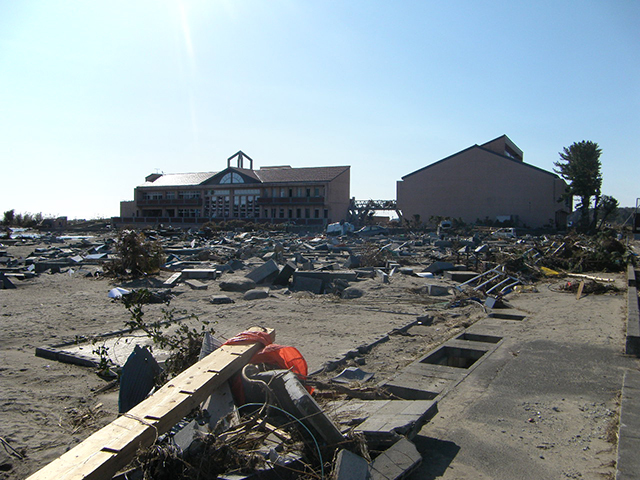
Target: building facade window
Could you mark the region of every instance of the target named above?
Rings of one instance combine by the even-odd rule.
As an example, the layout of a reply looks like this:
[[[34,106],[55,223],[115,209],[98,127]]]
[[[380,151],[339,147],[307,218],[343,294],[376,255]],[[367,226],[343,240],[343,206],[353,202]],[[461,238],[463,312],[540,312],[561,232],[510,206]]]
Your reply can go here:
[[[240,184],[244,183],[244,178],[243,180],[242,176],[237,173],[233,172],[229,172],[222,177],[219,182],[221,184]]]
[[[179,191],[178,194],[178,198],[181,199],[199,199],[200,197],[200,191]]]
[[[178,215],[177,216],[181,218],[196,218],[200,217],[200,209],[185,209],[179,208],[177,211]]]

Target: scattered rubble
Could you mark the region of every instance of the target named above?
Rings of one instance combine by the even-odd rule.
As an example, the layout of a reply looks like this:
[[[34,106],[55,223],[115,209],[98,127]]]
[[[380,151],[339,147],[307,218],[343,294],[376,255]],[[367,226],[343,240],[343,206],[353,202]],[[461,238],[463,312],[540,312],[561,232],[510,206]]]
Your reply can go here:
[[[219,356],[227,355],[221,363],[213,363],[211,352],[201,356],[200,362],[152,394],[160,367],[147,349],[136,346],[120,376],[120,412],[126,414],[112,423],[124,422],[138,434],[128,441],[141,443],[145,448],[137,453],[125,446],[111,447],[113,432],[105,435],[101,449],[112,456],[104,460],[109,478],[125,467],[143,472],[144,478],[208,478],[266,478],[267,472],[277,475],[332,475],[335,479],[398,478],[411,472],[422,460],[411,440],[438,410],[435,398],[448,380],[459,381],[459,377],[442,377],[442,385],[430,384],[431,390],[411,390],[426,369],[449,362],[474,362],[479,358],[448,355],[467,341],[486,344],[476,348],[480,356],[494,348],[494,340],[459,337],[446,340],[441,349],[415,362],[418,350],[389,376],[383,367],[370,373],[358,368],[371,360],[365,358],[369,345],[337,362],[327,358],[326,368],[317,375],[297,374],[271,366],[255,372],[246,367],[263,345],[254,341],[239,357],[228,358],[228,345],[207,347]],[[613,237],[551,236],[514,238],[497,234],[465,238],[410,234],[392,235],[385,230],[362,236],[301,236],[282,232],[206,233],[160,232],[148,231],[138,243],[152,249],[152,259],[164,259],[157,268],[172,275],[152,289],[114,288],[108,295],[116,301],[124,297],[143,303],[168,303],[181,283],[195,290],[207,290],[211,284],[230,295],[208,295],[210,305],[257,302],[274,295],[292,298],[299,294],[323,295],[336,301],[365,302],[369,293],[358,284],[366,280],[379,289],[390,288],[399,276],[414,277],[422,283],[409,292],[426,311],[405,328],[387,335],[420,336],[420,328],[447,321],[437,311],[474,310],[483,314],[508,305],[503,296],[531,286],[540,278],[557,277],[564,280],[558,290],[583,294],[598,294],[618,291],[604,279],[567,277],[569,273],[622,270],[630,258],[623,244]],[[12,258],[0,244],[0,284],[4,289],[19,288],[21,283],[37,275],[85,274],[89,278],[111,273],[124,280],[153,268],[154,264],[126,266],[122,247],[113,237],[60,241],[52,236],[49,248],[38,248],[25,258]],[[48,478],[51,471],[63,478],[61,465],[74,469],[64,456],[30,478]],[[175,387],[192,401],[175,400],[185,407],[176,411],[163,409],[173,394],[167,389]],[[232,377],[231,385],[244,384],[248,402],[224,390]],[[190,378],[208,377],[200,386],[192,385]],[[328,376],[340,363],[344,367],[339,375]]]

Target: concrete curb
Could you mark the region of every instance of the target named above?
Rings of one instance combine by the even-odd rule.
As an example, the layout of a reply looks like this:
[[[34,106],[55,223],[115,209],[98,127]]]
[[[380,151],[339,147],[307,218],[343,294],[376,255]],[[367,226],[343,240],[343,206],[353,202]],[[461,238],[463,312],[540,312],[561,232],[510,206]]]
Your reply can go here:
[[[618,435],[617,462],[616,480],[628,480],[637,479],[640,471],[640,457],[637,455],[640,450],[640,417],[638,413],[640,410],[640,371],[634,370],[628,370],[624,376],[621,400],[620,415],[620,423]]]
[[[625,353],[630,355],[634,355],[640,357],[640,312],[638,298],[636,275],[635,269],[633,265],[629,265],[627,271],[628,286],[627,289],[627,321]]]

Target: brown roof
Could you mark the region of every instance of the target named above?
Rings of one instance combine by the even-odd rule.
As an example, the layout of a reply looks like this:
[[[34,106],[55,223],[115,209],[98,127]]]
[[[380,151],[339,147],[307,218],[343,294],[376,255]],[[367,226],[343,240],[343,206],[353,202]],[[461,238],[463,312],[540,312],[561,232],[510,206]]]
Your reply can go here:
[[[229,170],[239,172],[251,178],[254,178],[263,183],[289,183],[312,182],[322,182],[331,181],[341,174],[349,170],[350,166],[324,167],[310,167],[294,168],[287,166],[281,167],[268,167],[257,170],[242,169],[234,167],[231,167],[220,172],[207,172],[164,174],[154,181],[144,183],[139,187],[195,186],[205,184],[215,176],[225,171]]]
[[[314,182],[318,182],[331,181],[341,174],[349,170],[350,166],[337,166],[335,167],[305,167],[301,168],[281,167],[262,168],[259,170],[254,171],[258,178],[265,183]]]

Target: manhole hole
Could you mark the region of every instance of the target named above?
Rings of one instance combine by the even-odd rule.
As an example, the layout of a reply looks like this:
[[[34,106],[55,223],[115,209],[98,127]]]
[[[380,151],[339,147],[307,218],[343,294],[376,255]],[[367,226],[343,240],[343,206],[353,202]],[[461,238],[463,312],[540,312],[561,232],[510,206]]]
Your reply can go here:
[[[520,321],[524,319],[526,317],[523,315],[508,314],[498,313],[491,313],[490,312],[489,317],[494,318],[508,320]]]
[[[503,338],[501,337],[487,335],[477,334],[465,332],[458,336],[457,339],[471,341],[496,344]]]
[[[484,350],[478,350],[455,347],[448,346],[444,346],[439,349],[419,362],[422,363],[468,369],[480,358],[486,353]]]

